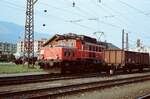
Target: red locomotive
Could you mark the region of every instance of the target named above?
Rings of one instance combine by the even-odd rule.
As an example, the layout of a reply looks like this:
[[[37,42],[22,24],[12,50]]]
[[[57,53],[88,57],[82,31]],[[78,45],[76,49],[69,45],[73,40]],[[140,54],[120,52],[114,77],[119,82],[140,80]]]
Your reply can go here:
[[[73,73],[92,72],[99,72],[104,70],[107,71],[114,72],[111,70],[122,69],[122,67],[125,71],[127,69],[131,70],[131,69],[136,67],[141,69],[149,64],[149,54],[147,53],[142,53],[142,55],[139,59],[139,56],[141,53],[132,52],[134,53],[130,54],[130,52],[124,51],[122,51],[118,49],[117,50],[115,49],[109,48],[109,43],[103,42],[99,42],[94,38],[89,37],[84,35],[78,35],[70,33],[69,34],[61,35],[55,35],[44,44],[40,51],[39,60],[39,65],[44,69],[48,69],[53,73]],[[135,56],[134,57],[135,53],[137,56],[135,61],[135,62],[132,61]],[[136,61],[137,60],[142,60],[140,59],[144,59],[143,61],[137,62]],[[125,64],[129,62],[133,62],[133,64]]]

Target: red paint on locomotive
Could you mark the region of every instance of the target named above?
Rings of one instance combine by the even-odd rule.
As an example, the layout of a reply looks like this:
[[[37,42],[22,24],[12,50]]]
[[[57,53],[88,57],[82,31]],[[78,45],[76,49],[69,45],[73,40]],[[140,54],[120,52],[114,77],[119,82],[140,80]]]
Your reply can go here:
[[[106,71],[110,70],[110,73],[112,73],[112,70],[123,69],[129,69],[130,72],[130,69],[134,68],[142,70],[144,66],[148,66],[149,64],[149,54],[147,53],[142,53],[129,51],[125,51],[118,49],[109,49],[107,43],[105,42],[99,42],[95,40],[97,39],[92,38],[82,35],[74,35],[70,34],[68,35],[56,35],[45,43],[43,47],[40,52],[39,59],[43,61],[41,64],[41,67],[50,67],[52,71],[52,69],[56,71],[63,72],[69,71],[74,72],[80,72],[84,71],[97,72],[105,70]]]
[[[105,50],[105,47],[101,45],[94,43],[90,43],[87,41],[80,40],[82,39],[78,37],[74,38],[64,38],[61,36],[57,38],[56,36],[55,40],[53,37],[53,41],[49,42],[47,42],[47,45],[42,48],[41,47],[40,55],[39,59],[44,60],[53,60],[70,61],[76,61],[78,59],[82,60],[87,59],[100,60],[102,58],[102,54],[101,53],[104,48]],[[63,46],[61,45],[57,45],[61,43],[65,44]],[[55,41],[56,39],[56,43]],[[69,45],[71,46],[68,46]]]

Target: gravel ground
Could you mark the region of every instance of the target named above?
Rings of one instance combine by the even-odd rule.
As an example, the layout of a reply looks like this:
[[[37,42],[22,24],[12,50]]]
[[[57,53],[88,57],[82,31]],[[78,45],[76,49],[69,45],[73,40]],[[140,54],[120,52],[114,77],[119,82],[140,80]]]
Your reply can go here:
[[[88,92],[84,92],[76,94],[63,96],[55,98],[56,99],[135,99],[140,96],[142,96],[146,94],[150,94],[150,81],[144,81],[146,82],[141,82],[139,83],[126,85],[120,86],[116,86],[109,88],[102,89],[90,91]]]
[[[67,80],[63,80],[51,81],[47,82],[33,83],[29,84],[13,85],[0,87],[0,92],[5,92],[10,91],[14,92],[18,91],[29,90],[37,89],[46,88],[56,87],[64,85],[67,85],[81,83],[90,82],[99,81],[110,80],[114,79],[123,78],[132,77],[142,75],[149,75],[150,73],[138,73],[136,74],[132,74],[122,75],[118,75],[110,77],[96,77],[84,78],[76,79],[72,80],[72,79]]]

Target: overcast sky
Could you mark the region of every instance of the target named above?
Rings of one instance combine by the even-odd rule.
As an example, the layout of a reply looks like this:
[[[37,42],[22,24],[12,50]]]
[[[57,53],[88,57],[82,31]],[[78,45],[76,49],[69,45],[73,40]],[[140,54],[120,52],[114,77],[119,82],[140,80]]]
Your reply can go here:
[[[134,47],[136,42],[137,37],[138,38],[142,39],[142,40],[144,44],[145,45],[149,46],[150,38],[150,0],[100,0],[88,0],[38,0],[38,1],[35,6],[35,31],[41,33],[46,33],[52,35],[58,33],[62,34],[71,32],[73,33],[89,35],[93,37],[98,37],[98,34],[96,35],[92,34],[97,31],[101,31],[105,33],[101,38],[101,40],[106,40],[115,44],[119,46],[121,46],[121,32],[124,27],[125,31],[129,33],[129,35],[130,47]],[[24,26],[25,20],[25,16],[26,0],[0,0],[0,21],[6,21],[15,23]],[[72,6],[73,1],[75,2],[75,7]],[[45,28],[42,24],[46,24]],[[45,13],[44,10],[48,10]]]

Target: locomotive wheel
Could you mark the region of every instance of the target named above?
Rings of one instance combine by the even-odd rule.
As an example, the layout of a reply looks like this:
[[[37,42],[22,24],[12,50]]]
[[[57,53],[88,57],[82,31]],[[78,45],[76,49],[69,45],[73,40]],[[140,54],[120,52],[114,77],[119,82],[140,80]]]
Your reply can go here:
[[[54,62],[50,62],[49,65],[50,67],[54,66]]]
[[[141,67],[137,70],[139,70],[139,72],[143,72],[143,67]]]
[[[128,68],[128,72],[131,73],[132,73],[132,68]]]

